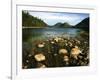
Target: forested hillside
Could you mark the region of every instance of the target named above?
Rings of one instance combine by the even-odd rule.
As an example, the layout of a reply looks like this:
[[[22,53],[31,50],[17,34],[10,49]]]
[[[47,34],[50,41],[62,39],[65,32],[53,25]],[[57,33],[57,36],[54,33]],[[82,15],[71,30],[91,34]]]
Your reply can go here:
[[[27,27],[46,27],[47,25],[44,21],[38,18],[31,15],[27,12],[22,11],[22,26]]]

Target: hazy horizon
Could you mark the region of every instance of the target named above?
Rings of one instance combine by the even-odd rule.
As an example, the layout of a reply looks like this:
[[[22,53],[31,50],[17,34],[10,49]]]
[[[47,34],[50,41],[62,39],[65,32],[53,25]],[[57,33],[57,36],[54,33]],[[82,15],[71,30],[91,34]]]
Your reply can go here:
[[[37,18],[41,19],[49,25],[53,25],[59,22],[64,23],[66,22],[70,24],[70,25],[74,25],[73,26],[77,24],[86,18],[90,17],[89,16],[89,14],[87,13],[77,13],[63,12],[41,12],[31,11],[27,11],[29,14],[35,17],[39,17]]]

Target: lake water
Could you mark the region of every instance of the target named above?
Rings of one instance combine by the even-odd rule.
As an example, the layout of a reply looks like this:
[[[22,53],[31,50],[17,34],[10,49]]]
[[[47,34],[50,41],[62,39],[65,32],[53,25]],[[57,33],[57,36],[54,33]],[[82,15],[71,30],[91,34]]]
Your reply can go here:
[[[73,28],[23,28],[22,31],[23,29],[23,34],[22,34],[23,39],[22,44],[22,53],[23,65],[24,63],[23,67],[24,69],[37,68],[42,66],[40,65],[45,65],[47,67],[62,67],[79,66],[87,66],[89,63],[89,36],[88,32],[85,31],[81,29]],[[75,46],[79,48],[78,51],[79,54],[79,50],[83,52],[82,53],[77,59],[72,56],[74,55],[70,53],[72,53],[72,48],[75,47]],[[40,53],[44,55],[47,58],[43,61],[37,61],[37,58],[36,60],[35,55],[41,54]],[[67,53],[63,55],[59,52],[62,48],[63,50],[67,51]],[[66,61],[64,61],[64,55],[65,55],[69,56],[68,57],[68,61],[66,65]],[[54,37],[60,37],[59,39],[61,40],[57,41],[54,39],[58,39]],[[76,51],[74,51],[76,54],[77,49],[76,47],[76,49],[74,48]],[[42,44],[42,48],[41,46]],[[29,56],[30,55],[32,56]]]
[[[48,39],[49,37],[49,39],[54,37],[58,37],[56,36],[61,37],[75,37],[79,35],[79,32],[84,31],[82,29],[72,28],[24,28],[23,31],[23,41],[25,39],[32,40],[36,40],[40,39],[38,40],[44,39]]]

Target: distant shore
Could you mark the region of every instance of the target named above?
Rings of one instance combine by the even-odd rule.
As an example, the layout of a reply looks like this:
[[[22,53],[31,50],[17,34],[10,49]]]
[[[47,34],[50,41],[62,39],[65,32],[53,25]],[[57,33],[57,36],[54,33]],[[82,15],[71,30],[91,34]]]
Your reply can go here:
[[[48,28],[46,27],[22,27],[22,29],[31,28]]]
[[[46,27],[26,27],[22,26],[22,29],[55,29],[55,26],[54,28],[52,27],[44,26]],[[81,29],[86,31],[89,32],[89,28],[83,27],[85,28],[81,27],[67,27],[65,28],[70,28]],[[66,27],[61,27],[64,28]],[[60,28],[59,27],[59,29],[60,29]]]

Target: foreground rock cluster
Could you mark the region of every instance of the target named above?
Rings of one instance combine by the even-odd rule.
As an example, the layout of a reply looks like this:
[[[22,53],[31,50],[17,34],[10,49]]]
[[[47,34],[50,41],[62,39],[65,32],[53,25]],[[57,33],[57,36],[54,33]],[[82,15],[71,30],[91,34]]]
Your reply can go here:
[[[74,37],[68,38],[59,37],[55,37],[50,39],[44,40],[36,40],[30,43],[28,43],[24,42],[23,45],[23,52],[22,59],[23,57],[22,64],[23,62],[22,67],[23,69],[38,68],[42,68],[57,67],[65,67],[80,66],[88,66],[89,64],[89,41],[88,39],[84,39],[83,37],[83,39]]]

